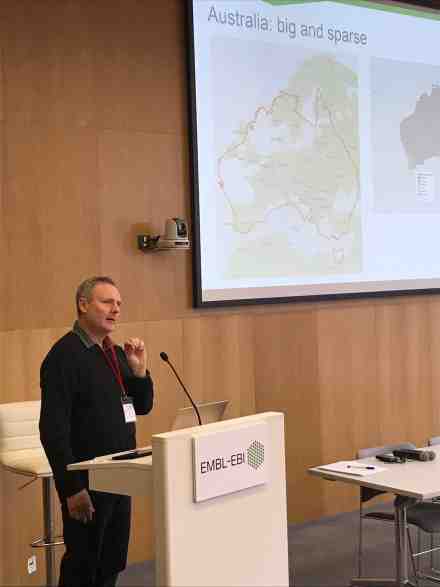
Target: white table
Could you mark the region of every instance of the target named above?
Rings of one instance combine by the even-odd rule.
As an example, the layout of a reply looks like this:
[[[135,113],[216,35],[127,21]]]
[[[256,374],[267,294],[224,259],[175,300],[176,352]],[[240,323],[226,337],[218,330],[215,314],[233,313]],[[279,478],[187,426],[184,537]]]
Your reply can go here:
[[[406,513],[408,505],[413,505],[415,501],[431,499],[440,495],[440,446],[428,448],[436,453],[436,460],[423,462],[409,460],[403,464],[394,464],[382,463],[374,457],[358,460],[359,463],[384,467],[384,471],[365,476],[360,476],[331,471],[316,467],[309,469],[309,473],[324,479],[343,482],[388,492],[401,497],[395,504],[396,520],[395,526],[396,544],[396,579],[376,579],[360,577],[353,578],[351,586],[378,586],[391,585],[400,587],[408,584],[406,522]]]

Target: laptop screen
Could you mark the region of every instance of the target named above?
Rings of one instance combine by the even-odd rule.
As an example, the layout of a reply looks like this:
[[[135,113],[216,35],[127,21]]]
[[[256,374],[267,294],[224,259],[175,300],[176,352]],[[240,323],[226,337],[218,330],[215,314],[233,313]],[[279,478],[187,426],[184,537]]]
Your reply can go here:
[[[223,401],[210,402],[197,405],[203,425],[215,422],[222,420],[226,408],[229,403],[229,400],[221,400]],[[198,426],[198,421],[195,411],[192,406],[181,408],[177,411],[171,430],[178,430],[191,427]]]

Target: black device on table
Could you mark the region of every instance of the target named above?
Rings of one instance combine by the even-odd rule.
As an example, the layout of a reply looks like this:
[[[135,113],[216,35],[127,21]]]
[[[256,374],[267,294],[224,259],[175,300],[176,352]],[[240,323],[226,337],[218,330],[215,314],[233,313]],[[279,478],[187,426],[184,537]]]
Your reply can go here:
[[[376,455],[377,459],[387,463],[404,463],[408,460],[413,460],[421,462],[433,461],[436,457],[436,453],[433,451],[421,449],[408,449],[393,449],[393,451],[380,454]]]
[[[118,455],[111,457],[111,460],[126,460],[135,459],[143,457],[152,455],[152,449],[146,449],[142,450],[136,450]]]
[[[397,456],[396,456],[391,452],[386,452],[388,453],[384,453],[376,455],[376,458],[381,461],[387,463],[403,463],[407,460]]]

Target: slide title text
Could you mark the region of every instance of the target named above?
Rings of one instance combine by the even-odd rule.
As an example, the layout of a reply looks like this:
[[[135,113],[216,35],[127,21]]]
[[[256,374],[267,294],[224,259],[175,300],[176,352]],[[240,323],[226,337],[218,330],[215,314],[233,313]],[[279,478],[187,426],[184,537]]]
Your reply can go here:
[[[336,46],[342,43],[366,46],[368,42],[367,34],[363,32],[334,28],[324,28],[323,24],[313,24],[299,23],[292,21],[285,17],[277,17],[274,21],[265,16],[260,15],[257,11],[251,14],[247,14],[236,11],[219,10],[212,4],[208,14],[208,22],[214,24],[266,32],[275,32],[286,35],[289,39],[306,38],[327,39]]]

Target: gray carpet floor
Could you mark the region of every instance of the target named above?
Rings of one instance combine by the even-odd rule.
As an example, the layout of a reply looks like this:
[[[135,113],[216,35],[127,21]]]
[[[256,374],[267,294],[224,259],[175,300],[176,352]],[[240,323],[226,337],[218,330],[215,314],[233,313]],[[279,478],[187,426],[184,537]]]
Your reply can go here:
[[[347,587],[352,577],[356,574],[357,560],[358,512],[351,512],[307,523],[290,525],[288,531],[290,585],[297,587]],[[395,576],[394,551],[394,525],[385,522],[366,521],[364,528],[364,575],[375,577],[391,577]],[[119,576],[118,587],[154,587],[154,561],[148,561],[130,566]]]

